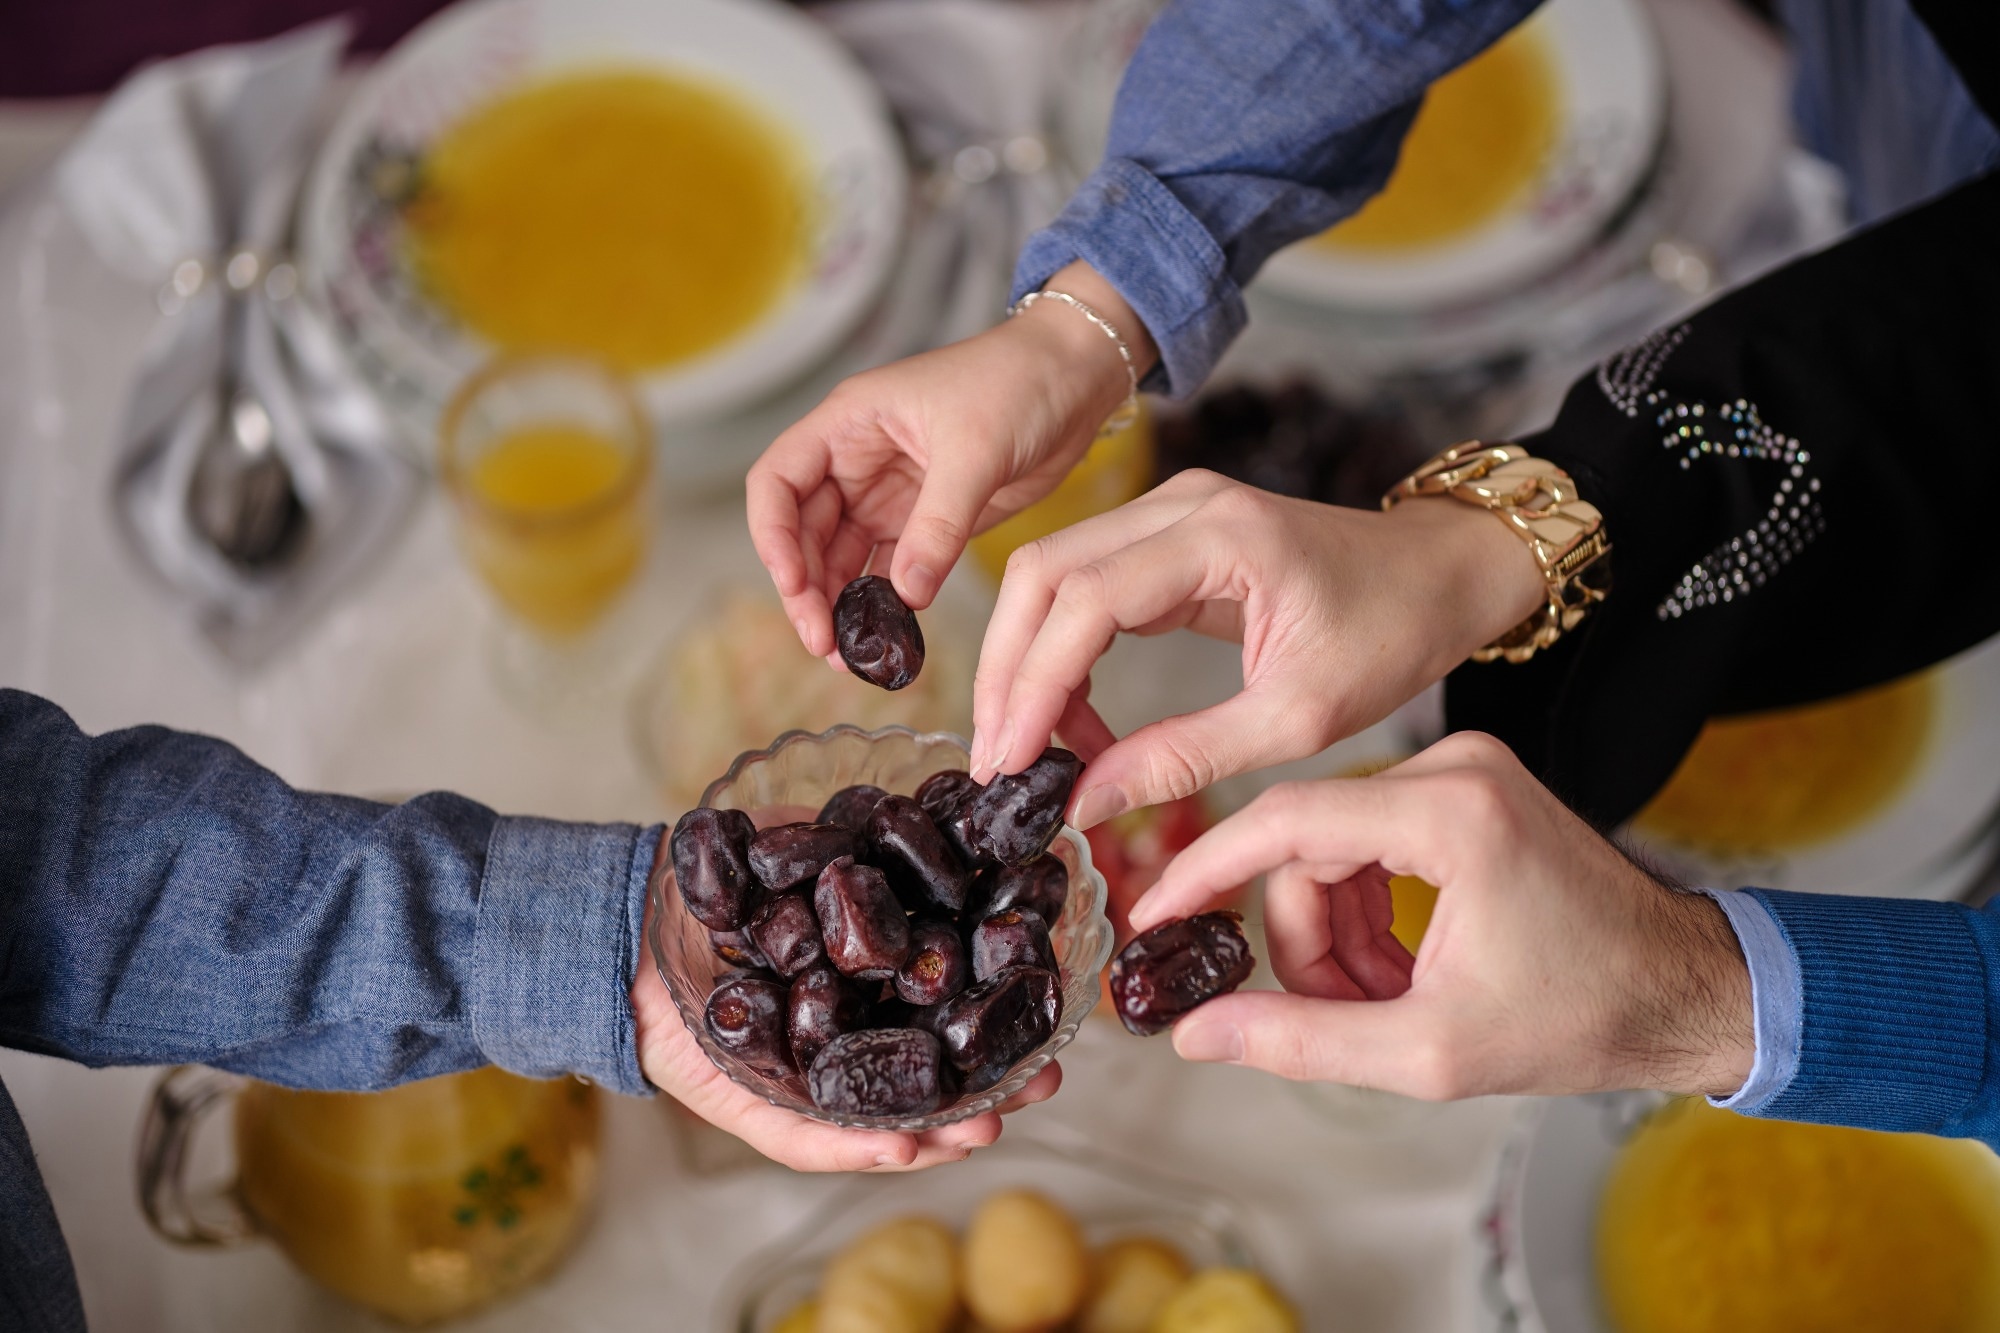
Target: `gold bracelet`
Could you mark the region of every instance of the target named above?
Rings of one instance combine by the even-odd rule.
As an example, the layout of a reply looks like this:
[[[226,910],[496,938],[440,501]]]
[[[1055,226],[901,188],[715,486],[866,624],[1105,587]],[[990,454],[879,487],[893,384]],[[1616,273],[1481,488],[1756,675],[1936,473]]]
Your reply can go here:
[[[1527,544],[1546,582],[1547,602],[1522,623],[1472,655],[1475,661],[1525,662],[1581,622],[1591,606],[1603,600],[1610,590],[1609,544],[1600,511],[1578,497],[1572,477],[1553,464],[1530,455],[1517,445],[1471,441],[1444,450],[1383,496],[1384,511],[1407,499],[1445,496],[1494,512]]]
[[[1102,438],[1124,429],[1134,421],[1138,414],[1139,377],[1134,359],[1126,340],[1113,323],[1090,305],[1065,292],[1044,289],[1026,293],[1008,309],[1009,319],[1023,313],[1043,298],[1058,301],[1075,309],[1109,338],[1117,351],[1128,377],[1129,389],[1126,399],[1099,428],[1097,437]]]

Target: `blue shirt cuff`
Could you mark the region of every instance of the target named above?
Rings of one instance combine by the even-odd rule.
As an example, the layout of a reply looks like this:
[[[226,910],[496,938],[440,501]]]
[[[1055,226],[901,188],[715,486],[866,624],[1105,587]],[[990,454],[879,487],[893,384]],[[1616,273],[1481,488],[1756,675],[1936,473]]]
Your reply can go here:
[[[1986,964],[1971,920],[1977,915],[1961,904],[1754,889],[1744,891],[1763,905],[1798,959],[1802,1001],[1798,1066],[1789,1084],[1757,1109],[1764,1116],[1898,1131],[1943,1132],[1951,1128],[1979,1093],[1986,1070],[1988,1035]]]
[[[1160,350],[1160,361],[1141,384],[1147,390],[1183,398],[1199,387],[1247,322],[1242,296],[1215,237],[1159,179],[1130,158],[1108,158],[1099,166],[1052,224],[1031,237],[1016,266],[1012,300],[1039,288],[1068,263],[1080,259],[1092,265],[1132,307]]]
[[[645,886],[663,830],[623,824],[591,825],[527,818],[499,819],[489,842],[478,908],[471,1006],[476,1041],[487,1060],[512,1071],[540,1079],[574,1072],[622,1093],[645,1094],[651,1090],[640,1070],[629,992],[641,957]]]
[[[1712,1105],[1755,1115],[1790,1086],[1799,1066],[1803,1004],[1802,980],[1798,958],[1767,908],[1752,894],[1722,890],[1701,889],[1718,903],[1729,921],[1747,963],[1751,980],[1756,1051],[1752,1068],[1744,1084],[1728,1098],[1709,1098]]]

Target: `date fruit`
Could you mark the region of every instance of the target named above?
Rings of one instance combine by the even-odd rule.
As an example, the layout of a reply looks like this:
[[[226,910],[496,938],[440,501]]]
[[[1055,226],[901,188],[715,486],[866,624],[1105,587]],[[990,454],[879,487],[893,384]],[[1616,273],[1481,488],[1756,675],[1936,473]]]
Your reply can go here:
[[[954,927],[945,921],[918,921],[911,930],[912,945],[910,953],[895,977],[895,993],[906,1004],[920,1007],[937,1005],[959,993],[974,980],[964,945]]]
[[[749,842],[748,861],[753,872],[768,891],[777,892],[815,879],[824,867],[842,856],[858,856],[863,850],[862,838],[853,830],[837,824],[792,823],[759,830]]]
[[[854,675],[887,690],[900,690],[914,681],[922,668],[925,652],[924,640],[916,616],[896,592],[889,579],[878,575],[865,575],[850,582],[838,596],[834,609],[836,640],[840,656]]]
[[[943,1060],[938,1040],[927,1032],[907,1028],[854,1031],[834,1038],[820,1050],[807,1075],[808,1090],[816,1106],[833,1113],[876,1116],[922,1115],[936,1108],[943,1094]]]
[[[779,982],[751,976],[737,976],[722,981],[709,996],[706,1008],[706,1025],[718,1043],[751,1068],[776,1078],[795,1072],[786,1036],[787,988]]]
[[[936,1021],[938,1034],[950,1063],[963,1072],[995,1064],[1011,1065],[1034,1050],[1053,1034],[1060,1018],[1062,998],[1059,979],[1054,972],[1036,967],[1016,966],[974,985],[940,1007]]]
[[[1126,1029],[1143,1037],[1163,1031],[1200,1004],[1236,989],[1251,976],[1255,961],[1240,926],[1241,915],[1230,911],[1215,911],[1164,924],[1135,937],[1112,962],[1109,979],[1110,996]]]
[[[711,930],[732,931],[741,929],[763,899],[762,889],[749,864],[748,847],[757,832],[747,813],[703,807],[688,811],[677,823],[670,839],[670,853],[681,896],[690,914]]]
[[[969,896],[968,918],[979,919],[1001,912],[1020,911],[1036,915],[1052,930],[1060,921],[1069,891],[1069,874],[1066,864],[1050,852],[1019,865],[995,868],[984,872]]]
[[[1073,752],[1052,746],[1019,774],[997,776],[972,798],[966,810],[968,841],[977,856],[1008,866],[1020,865],[1045,852],[1062,824],[1063,813],[1083,764]]]
[[[973,976],[978,981],[987,981],[1011,966],[1028,966],[1056,972],[1057,964],[1049,932],[1041,918],[1030,913],[1010,910],[985,917],[970,931],[970,953]]]
[[[787,1033],[791,1050],[801,1070],[809,1068],[819,1051],[835,1037],[870,1026],[871,1010],[860,989],[823,960],[803,972],[792,981],[788,994]]]
[[[851,856],[843,856],[821,871],[813,895],[827,958],[842,974],[862,980],[892,979],[910,951],[909,920],[880,869],[857,864]]]
[[[887,794],[882,788],[869,784],[858,784],[841,789],[829,798],[816,817],[816,823],[838,825],[864,834],[868,816],[878,801]]]
[[[900,898],[912,909],[932,908],[955,913],[964,906],[969,877],[947,840],[921,806],[911,797],[893,795],[882,798],[869,817],[867,836]]]
[[[745,929],[773,972],[786,979],[795,977],[825,957],[821,932],[813,904],[802,891],[778,895],[767,901],[752,918]]]
[[[965,865],[973,867],[980,859],[970,846],[967,822],[967,816],[971,800],[981,789],[966,770],[944,770],[929,777],[915,790],[914,799],[922,806]]]
[[[716,956],[735,967],[754,969],[766,969],[770,967],[769,961],[758,948],[746,930],[728,931],[711,931],[709,933],[712,949]]]
[[[914,797],[935,822],[942,824],[951,814],[964,806],[981,788],[966,770],[941,770],[925,779],[915,790]]]

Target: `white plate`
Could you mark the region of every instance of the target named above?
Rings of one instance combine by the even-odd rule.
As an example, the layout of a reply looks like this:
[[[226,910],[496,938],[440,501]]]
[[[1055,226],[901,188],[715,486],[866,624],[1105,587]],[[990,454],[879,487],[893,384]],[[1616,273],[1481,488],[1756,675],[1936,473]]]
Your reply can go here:
[[[1292,246],[1271,257],[1257,281],[1268,290],[1302,300],[1344,308],[1404,312],[1458,305],[1522,286],[1580,253],[1612,226],[1646,179],[1660,152],[1666,117],[1666,79],[1657,40],[1636,0],[1550,0],[1530,22],[1538,27],[1549,48],[1559,84],[1562,131],[1539,178],[1515,205],[1478,229],[1448,242],[1391,253],[1345,253],[1312,243]]]
[[[1476,1326],[1484,1333],[1611,1333],[1601,1314],[1594,1266],[1597,1205],[1616,1155],[1633,1132],[1666,1098],[1654,1093],[1620,1093],[1555,1099],[1533,1106],[1501,1155],[1491,1198],[1479,1229]]]
[[[428,20],[385,57],[347,105],[324,146],[307,185],[301,225],[301,256],[307,291],[329,315],[364,373],[405,413],[426,419],[491,351],[455,325],[409,278],[402,264],[396,210],[375,192],[371,165],[417,155],[463,113],[520,82],[582,67],[639,64],[692,73],[732,86],[785,128],[803,153],[819,196],[807,275],[755,325],[713,352],[640,377],[639,389],[655,424],[719,415],[765,396],[826,356],[868,309],[894,259],[903,220],[907,173],[888,114],[876,88],[844,49],[814,22],[771,0],[467,0]]]
[[[1957,896],[1988,859],[2000,813],[2000,635],[1936,667],[1937,701],[1920,771],[1888,807],[1850,833],[1770,860],[1721,861],[1641,834],[1633,835],[1685,876],[1718,887],[1753,886],[1875,896],[1943,899]]]

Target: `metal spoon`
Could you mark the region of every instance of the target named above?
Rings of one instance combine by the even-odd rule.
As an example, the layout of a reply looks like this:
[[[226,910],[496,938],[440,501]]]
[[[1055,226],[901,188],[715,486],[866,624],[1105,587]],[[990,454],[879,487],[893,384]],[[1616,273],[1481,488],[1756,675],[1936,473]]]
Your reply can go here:
[[[272,417],[261,399],[243,380],[248,302],[260,298],[254,291],[264,268],[258,255],[242,250],[229,257],[223,275],[229,291],[224,372],[217,389],[219,409],[214,431],[195,462],[187,501],[190,523],[225,559],[245,569],[259,570],[280,562],[295,547],[307,518],[289,469],[275,443]]]

